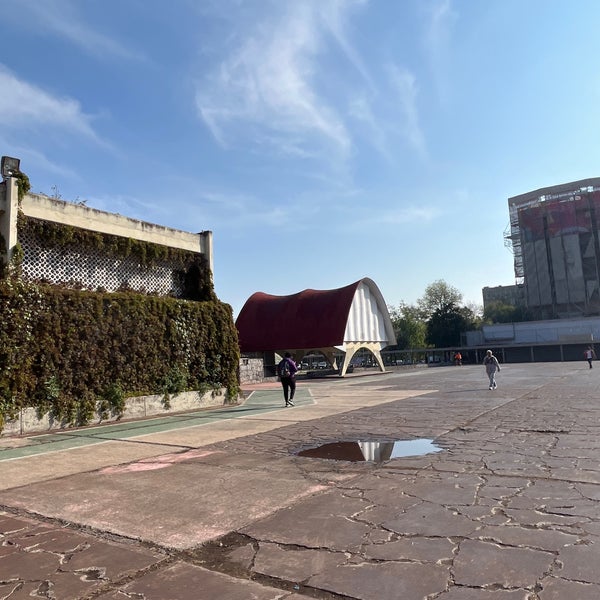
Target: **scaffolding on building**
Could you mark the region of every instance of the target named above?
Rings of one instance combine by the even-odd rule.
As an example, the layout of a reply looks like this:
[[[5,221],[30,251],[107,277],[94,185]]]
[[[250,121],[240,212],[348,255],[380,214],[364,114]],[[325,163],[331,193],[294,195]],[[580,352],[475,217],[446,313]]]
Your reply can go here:
[[[524,216],[537,208],[541,206],[540,212],[544,234],[547,238],[547,214],[545,206],[549,212],[554,203],[572,202],[586,200],[586,205],[592,206],[597,195],[590,193],[600,191],[600,178],[595,177],[554,186],[547,187],[513,197],[508,199],[510,221],[504,233],[505,245],[513,251],[515,279],[517,284],[524,284],[527,288],[528,278],[540,275],[531,271],[531,265],[527,265],[525,245],[532,246],[525,242],[522,229]],[[555,296],[554,271],[550,265],[546,265],[549,279],[547,283],[551,287],[553,298],[550,302],[554,319],[561,310]],[[569,303],[572,308],[567,308],[566,312],[572,311],[583,314],[587,311],[587,307],[577,302]],[[595,209],[590,208],[590,214],[587,218],[590,222],[592,230],[596,230],[595,218],[591,217]],[[552,250],[547,243],[546,252],[551,263]],[[600,261],[600,253],[595,251],[596,261]],[[566,249],[562,248],[563,254]],[[543,241],[548,242],[548,238]]]

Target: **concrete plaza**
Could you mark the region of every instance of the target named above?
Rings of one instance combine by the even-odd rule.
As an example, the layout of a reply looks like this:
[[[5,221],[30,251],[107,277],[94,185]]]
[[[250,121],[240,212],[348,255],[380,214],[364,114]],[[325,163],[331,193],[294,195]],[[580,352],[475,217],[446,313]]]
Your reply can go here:
[[[598,600],[600,594],[600,367],[592,369],[581,363],[507,364],[498,375],[498,389],[491,392],[482,366],[404,368],[384,374],[308,380],[299,383],[295,408],[284,408],[279,383],[255,386],[242,406],[38,436],[0,439],[0,598],[192,600],[204,599],[249,600],[351,599],[370,600]],[[391,458],[382,462],[331,460],[297,456],[299,451],[330,442],[387,441],[432,439],[441,451],[424,455]]]

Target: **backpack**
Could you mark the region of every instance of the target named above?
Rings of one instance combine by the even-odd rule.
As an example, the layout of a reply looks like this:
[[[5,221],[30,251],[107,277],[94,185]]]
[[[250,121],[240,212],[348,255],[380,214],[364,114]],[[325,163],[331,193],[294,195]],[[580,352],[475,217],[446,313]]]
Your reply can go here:
[[[286,378],[291,376],[291,371],[289,361],[285,358],[280,364],[280,377],[286,377]]]

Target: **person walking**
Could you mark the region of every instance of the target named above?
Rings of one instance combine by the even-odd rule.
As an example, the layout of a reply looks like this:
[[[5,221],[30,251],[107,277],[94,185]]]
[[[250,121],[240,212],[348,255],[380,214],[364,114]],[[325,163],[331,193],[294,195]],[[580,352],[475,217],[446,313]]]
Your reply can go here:
[[[496,389],[497,385],[495,378],[496,371],[500,371],[499,363],[497,359],[493,354],[492,350],[487,350],[486,355],[484,358],[483,363],[486,369],[486,372],[489,378],[489,389],[491,390]]]
[[[296,374],[298,370],[296,363],[292,360],[290,352],[286,352],[283,359],[278,363],[277,372],[283,388],[285,402],[285,406],[294,406],[293,400],[296,388]]]
[[[584,352],[585,359],[586,359],[589,365],[589,368],[591,369],[593,368],[592,364],[592,360],[596,359],[596,355],[594,350],[592,346],[588,346],[588,347]]]

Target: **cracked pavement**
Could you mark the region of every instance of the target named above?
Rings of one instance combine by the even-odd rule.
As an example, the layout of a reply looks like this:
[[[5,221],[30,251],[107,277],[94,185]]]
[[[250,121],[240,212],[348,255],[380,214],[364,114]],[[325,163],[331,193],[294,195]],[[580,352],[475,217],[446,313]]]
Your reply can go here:
[[[597,600],[600,596],[600,372],[583,363],[504,364],[497,390],[489,392],[483,366],[404,369],[372,376],[299,382],[299,394],[312,401],[239,419],[107,441],[103,444],[2,461],[2,449],[11,443],[2,437],[0,450],[0,600],[33,598],[125,600],[205,599],[442,600]],[[379,464],[298,457],[298,451],[335,441],[389,441],[431,438],[443,451],[422,456],[393,458]],[[280,404],[280,387],[258,386],[266,399]]]

